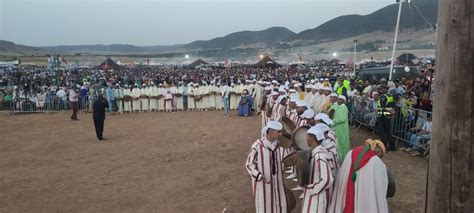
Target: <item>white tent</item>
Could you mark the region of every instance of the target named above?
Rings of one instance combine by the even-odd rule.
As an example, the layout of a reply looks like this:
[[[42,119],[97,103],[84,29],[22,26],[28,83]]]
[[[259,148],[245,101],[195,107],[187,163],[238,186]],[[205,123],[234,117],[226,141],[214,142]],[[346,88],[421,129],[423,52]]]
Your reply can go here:
[[[0,65],[7,66],[19,65],[19,60],[14,60],[16,61],[4,62],[0,61]]]

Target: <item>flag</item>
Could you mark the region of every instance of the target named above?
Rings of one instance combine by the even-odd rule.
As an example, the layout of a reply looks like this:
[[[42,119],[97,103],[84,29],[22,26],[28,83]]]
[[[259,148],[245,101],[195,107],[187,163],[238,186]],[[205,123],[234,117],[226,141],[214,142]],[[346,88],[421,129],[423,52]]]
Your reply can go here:
[[[149,65],[149,58],[147,58],[147,65]]]
[[[62,58],[62,62],[66,64],[68,64],[67,60],[63,57]]]

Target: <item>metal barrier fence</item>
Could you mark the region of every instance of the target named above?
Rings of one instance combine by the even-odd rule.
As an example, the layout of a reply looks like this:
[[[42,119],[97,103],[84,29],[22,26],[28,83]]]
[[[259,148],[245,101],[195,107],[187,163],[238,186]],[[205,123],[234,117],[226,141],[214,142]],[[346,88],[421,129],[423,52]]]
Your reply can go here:
[[[425,153],[429,151],[429,142],[432,136],[429,134],[417,134],[424,124],[427,119],[431,118],[431,112],[418,109],[401,106],[396,106],[396,113],[391,120],[392,128],[391,132],[393,139],[397,140],[397,142],[402,142],[407,147],[412,147],[422,149]],[[358,130],[362,125],[375,131],[377,126],[377,117],[376,102],[372,99],[360,96],[352,99],[350,118],[351,124],[356,125]]]
[[[10,101],[0,100],[0,111],[9,112],[12,114],[17,113],[35,113],[50,112],[66,110],[72,110],[72,106],[71,102],[67,99],[58,97],[54,97],[48,98],[43,99],[35,97],[27,97],[15,98]],[[82,98],[80,97],[78,102],[79,110],[83,112],[88,111],[91,104],[87,97]]]
[[[392,121],[392,134],[393,138],[404,143],[405,146],[415,148],[422,149],[425,153],[429,151],[430,146],[429,142],[431,139],[431,131],[429,134],[420,134],[420,131],[428,120],[431,122],[431,118],[432,114],[431,112],[418,109],[401,106],[397,106],[397,111]]]

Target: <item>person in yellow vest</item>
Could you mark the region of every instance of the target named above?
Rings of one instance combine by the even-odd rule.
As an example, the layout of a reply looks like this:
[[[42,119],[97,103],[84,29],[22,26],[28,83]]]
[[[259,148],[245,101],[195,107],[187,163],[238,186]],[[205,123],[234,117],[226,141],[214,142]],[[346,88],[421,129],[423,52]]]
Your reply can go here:
[[[394,99],[392,95],[388,91],[387,85],[383,84],[379,86],[379,94],[383,94],[378,98],[380,99],[376,102],[377,110],[377,122],[376,124],[377,132],[381,140],[388,149],[390,151],[395,151],[396,149],[392,136],[391,131],[391,122],[392,118],[395,113],[394,106]]]
[[[338,95],[343,95],[347,97],[348,96],[347,93],[348,92],[351,90],[350,85],[350,81],[348,80],[344,80],[342,84],[343,85],[340,85],[337,89],[337,91],[336,89]]]
[[[296,90],[298,95],[298,99],[300,100],[304,100],[304,95],[305,97],[304,90],[303,92],[301,86],[303,85],[300,83],[296,83],[294,86]]]

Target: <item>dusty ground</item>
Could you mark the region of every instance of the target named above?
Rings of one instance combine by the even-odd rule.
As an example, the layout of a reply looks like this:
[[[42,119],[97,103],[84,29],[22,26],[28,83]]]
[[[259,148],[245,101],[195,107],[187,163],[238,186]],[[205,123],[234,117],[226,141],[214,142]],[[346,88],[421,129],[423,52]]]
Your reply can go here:
[[[254,212],[249,176],[244,169],[244,163],[251,144],[259,135],[260,119],[255,117],[247,118],[233,116],[225,119],[220,112],[181,112],[177,113],[150,113],[107,116],[105,130],[106,143],[101,144],[97,143],[90,114],[79,114],[79,122],[69,121],[69,113],[21,115],[10,117],[5,114],[0,114],[0,212],[222,212],[225,207],[230,212]],[[383,158],[385,162],[397,179],[397,191],[395,197],[389,200],[391,212],[419,212],[422,208],[425,185],[427,164],[424,159],[411,157],[399,151]],[[351,133],[354,144],[370,136],[367,131],[360,130]]]

